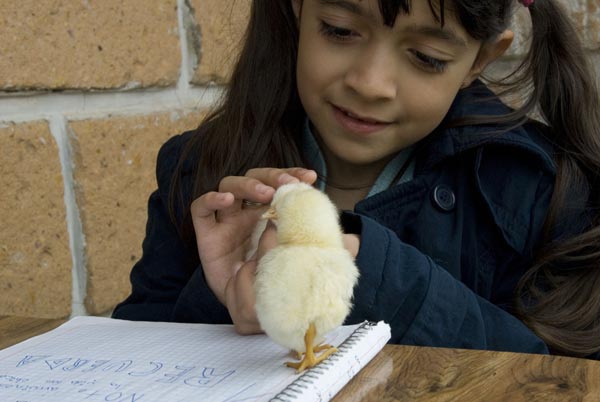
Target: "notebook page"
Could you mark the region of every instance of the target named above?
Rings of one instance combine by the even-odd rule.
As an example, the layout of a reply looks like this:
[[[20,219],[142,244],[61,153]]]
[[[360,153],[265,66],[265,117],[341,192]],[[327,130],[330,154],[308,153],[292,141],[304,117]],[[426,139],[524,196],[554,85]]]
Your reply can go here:
[[[379,352],[391,337],[391,330],[389,325],[383,322],[367,322],[360,325],[358,329],[338,347],[339,353],[331,356],[328,360],[304,373],[275,398],[280,402],[295,401],[295,396],[303,395],[299,400],[314,401],[329,401]]]
[[[242,336],[236,334],[232,326],[193,324],[133,322],[97,317],[77,317],[53,331],[0,351],[0,402],[57,402],[86,401],[150,402],[207,401],[225,402],[244,401],[267,401],[298,377],[294,370],[284,366],[284,362],[295,360],[288,350],[272,342],[266,335]],[[337,346],[359,326],[344,326],[329,334],[326,341]]]

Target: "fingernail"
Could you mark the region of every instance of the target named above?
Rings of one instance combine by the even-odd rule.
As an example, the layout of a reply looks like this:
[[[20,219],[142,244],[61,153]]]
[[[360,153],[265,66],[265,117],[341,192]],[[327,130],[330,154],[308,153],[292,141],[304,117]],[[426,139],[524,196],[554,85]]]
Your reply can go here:
[[[284,175],[280,176],[279,181],[284,184],[298,182],[300,181],[296,178],[288,174],[282,174]]]
[[[306,170],[302,171],[301,175],[303,176],[312,175],[310,176],[315,175],[316,175],[316,172],[313,170],[304,169]]]
[[[256,191],[262,194],[265,194],[273,190],[272,188],[263,184],[258,184],[255,189],[256,189]]]
[[[228,193],[219,193],[218,195],[217,193],[217,198],[219,201],[223,201],[227,199],[228,195]]]

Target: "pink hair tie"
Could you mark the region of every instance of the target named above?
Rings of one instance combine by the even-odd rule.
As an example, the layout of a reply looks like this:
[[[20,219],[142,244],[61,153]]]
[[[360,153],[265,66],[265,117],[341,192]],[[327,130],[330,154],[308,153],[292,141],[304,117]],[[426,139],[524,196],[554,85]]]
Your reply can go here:
[[[527,8],[531,6],[534,2],[534,0],[519,0],[520,3]]]

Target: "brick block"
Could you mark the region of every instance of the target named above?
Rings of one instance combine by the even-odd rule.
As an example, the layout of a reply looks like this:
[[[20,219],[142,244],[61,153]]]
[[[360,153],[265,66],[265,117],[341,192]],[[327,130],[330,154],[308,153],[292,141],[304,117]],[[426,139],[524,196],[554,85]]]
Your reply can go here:
[[[192,81],[195,84],[205,84],[210,82],[223,83],[228,81],[234,64],[237,58],[249,16],[251,0],[190,0],[195,19],[199,25],[201,41],[200,49],[199,66]]]
[[[175,84],[178,78],[181,58],[177,13],[177,0],[113,0],[91,1],[45,0],[23,0],[19,1],[3,1],[0,17],[0,89],[9,90],[37,89],[106,88],[165,86]]]
[[[145,232],[147,217],[147,201],[150,193],[156,189],[155,172],[156,156],[161,145],[173,135],[197,127],[203,116],[197,111],[187,113],[175,112],[141,116],[118,117],[101,120],[74,121],[70,123],[74,158],[74,177],[76,184],[76,193],[86,244],[85,252],[88,281],[85,305],[91,314],[100,314],[109,310],[130,293],[129,273],[133,265],[141,257],[141,245]]]
[[[71,311],[72,282],[71,278],[72,262],[67,229],[64,199],[64,187],[58,148],[45,122],[33,122],[25,124],[10,124],[0,126],[0,177],[2,190],[0,194],[0,221],[2,225],[0,232],[0,315],[13,315],[48,318],[59,318],[68,316]]]

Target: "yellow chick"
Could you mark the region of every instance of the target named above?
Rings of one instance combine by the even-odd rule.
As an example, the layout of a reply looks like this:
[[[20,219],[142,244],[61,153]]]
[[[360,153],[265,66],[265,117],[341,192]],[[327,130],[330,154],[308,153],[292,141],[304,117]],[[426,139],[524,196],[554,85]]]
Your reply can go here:
[[[343,236],[336,207],[325,194],[305,183],[292,183],[280,187],[274,195],[270,208],[263,216],[273,221],[277,227],[278,245],[266,253],[258,263],[255,285],[256,297],[256,311],[262,329],[276,342],[297,352],[299,357],[304,353],[302,360],[296,364],[288,361],[287,365],[301,371],[314,366],[336,351],[334,347],[322,344],[325,334],[341,325],[350,311],[353,292],[359,273],[352,257],[343,245]],[[322,355],[315,355],[322,350]]]

